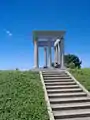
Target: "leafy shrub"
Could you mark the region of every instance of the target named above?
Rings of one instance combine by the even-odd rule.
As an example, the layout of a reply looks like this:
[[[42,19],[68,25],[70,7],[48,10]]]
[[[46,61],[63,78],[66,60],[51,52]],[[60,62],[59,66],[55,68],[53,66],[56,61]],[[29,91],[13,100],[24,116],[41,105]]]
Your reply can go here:
[[[74,69],[75,67],[75,65],[72,61],[68,66],[70,67],[68,68]]]

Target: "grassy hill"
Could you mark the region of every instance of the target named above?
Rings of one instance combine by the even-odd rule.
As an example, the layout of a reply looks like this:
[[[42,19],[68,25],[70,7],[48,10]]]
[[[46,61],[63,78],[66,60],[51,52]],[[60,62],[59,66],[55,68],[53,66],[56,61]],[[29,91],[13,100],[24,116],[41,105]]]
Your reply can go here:
[[[44,97],[44,93],[42,87],[42,86],[39,75],[38,73],[28,72],[30,71],[25,72],[15,71],[0,71],[0,120],[48,120],[48,116],[45,102]]]
[[[69,70],[70,72],[70,74],[71,72],[73,76],[74,74],[74,76],[80,83],[86,87],[86,90],[87,88],[90,92],[90,68],[84,68],[82,69],[75,69]]]
[[[28,71],[24,72],[16,71],[0,71],[0,120],[49,120],[48,117],[47,109],[46,108],[46,104],[44,98],[44,93],[42,87],[42,86],[39,75],[40,74]],[[77,70],[79,69],[72,69],[74,70],[70,70],[70,71],[81,84],[83,84],[90,92],[90,69],[83,69]]]

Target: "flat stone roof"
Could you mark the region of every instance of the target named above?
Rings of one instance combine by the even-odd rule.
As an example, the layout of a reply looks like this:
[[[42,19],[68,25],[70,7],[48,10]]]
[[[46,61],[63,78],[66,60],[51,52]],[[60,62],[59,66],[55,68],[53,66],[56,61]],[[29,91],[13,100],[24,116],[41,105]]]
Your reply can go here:
[[[34,30],[33,33],[33,40],[37,39],[35,38],[42,39],[43,42],[44,39],[48,39],[48,38],[52,40],[55,38],[62,38],[65,34],[66,32],[62,30],[54,30],[56,31],[52,30]]]

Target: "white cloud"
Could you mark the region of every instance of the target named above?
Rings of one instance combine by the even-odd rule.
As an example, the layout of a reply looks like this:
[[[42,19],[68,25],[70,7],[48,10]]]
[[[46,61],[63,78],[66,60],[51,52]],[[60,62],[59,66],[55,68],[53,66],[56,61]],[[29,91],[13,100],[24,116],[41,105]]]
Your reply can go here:
[[[4,30],[6,33],[7,34],[9,35],[7,36],[12,36],[12,33],[8,30],[4,29]]]

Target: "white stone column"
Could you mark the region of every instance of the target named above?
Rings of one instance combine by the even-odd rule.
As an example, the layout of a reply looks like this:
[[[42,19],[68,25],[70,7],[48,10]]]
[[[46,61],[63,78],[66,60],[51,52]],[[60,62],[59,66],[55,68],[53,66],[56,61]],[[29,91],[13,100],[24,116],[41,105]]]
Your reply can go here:
[[[56,54],[56,46],[54,46],[54,65],[57,61]]]
[[[56,63],[58,63],[58,46],[56,44]]]
[[[49,42],[48,51],[48,66],[51,67],[52,60],[51,51],[51,46]]]
[[[36,40],[34,40],[34,68],[38,68],[39,67],[38,62],[38,41]]]
[[[64,68],[64,39],[62,37],[60,46],[61,50],[60,48],[61,52],[60,51],[61,55],[60,53],[61,63],[61,68]]]
[[[47,67],[47,47],[45,47],[44,50],[44,56],[45,58],[44,57],[45,61],[45,67]]]
[[[60,64],[60,42],[58,42],[58,64]]]

